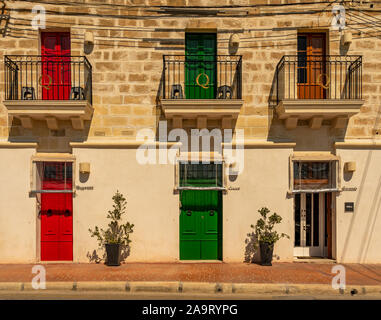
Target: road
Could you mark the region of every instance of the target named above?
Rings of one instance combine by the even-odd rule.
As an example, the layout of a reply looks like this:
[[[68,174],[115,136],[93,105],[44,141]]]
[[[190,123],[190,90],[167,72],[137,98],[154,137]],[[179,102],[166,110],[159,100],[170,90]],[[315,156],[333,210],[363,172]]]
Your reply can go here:
[[[355,300],[381,300],[381,296],[361,295],[349,296],[351,295],[322,295],[311,296],[285,295],[281,296],[268,294],[259,295],[247,294],[204,294],[168,293],[135,293],[121,292],[99,291],[77,291],[26,291],[22,292],[8,291],[0,291],[0,300],[296,300]]]

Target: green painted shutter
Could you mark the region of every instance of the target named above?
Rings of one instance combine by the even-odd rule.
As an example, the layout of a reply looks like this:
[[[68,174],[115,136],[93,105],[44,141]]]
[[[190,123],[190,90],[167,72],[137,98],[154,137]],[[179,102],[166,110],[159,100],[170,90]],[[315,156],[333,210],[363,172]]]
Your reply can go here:
[[[217,58],[216,53],[217,49],[216,34],[204,33],[186,33],[185,54],[186,54],[185,71],[185,95],[187,99],[214,99],[216,96],[216,86],[217,82],[216,75],[216,60]],[[197,84],[197,77],[198,79],[198,83],[205,86],[205,88]]]
[[[180,193],[181,208],[180,213],[180,260],[217,260],[222,258],[222,192],[214,190],[182,190]]]

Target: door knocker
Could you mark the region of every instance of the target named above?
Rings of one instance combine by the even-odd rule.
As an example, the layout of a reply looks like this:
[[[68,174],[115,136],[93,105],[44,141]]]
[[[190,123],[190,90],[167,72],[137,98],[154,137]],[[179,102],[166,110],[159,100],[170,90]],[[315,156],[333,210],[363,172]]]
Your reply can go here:
[[[187,216],[191,216],[192,214],[191,210],[187,210],[186,212]]]
[[[210,216],[214,216],[215,212],[214,210],[210,210],[209,213]]]
[[[329,87],[330,79],[328,75],[323,73],[322,73],[318,75],[317,81],[318,85],[325,89],[328,89]],[[325,76],[326,80],[326,81],[325,85],[322,81],[322,76]]]
[[[209,81],[210,81],[208,75],[205,73],[201,73],[197,76],[196,81],[197,85],[205,89],[208,89]],[[204,84],[200,84],[199,82],[199,78],[203,75],[205,75],[206,79],[206,83]]]
[[[44,75],[48,77],[49,83],[48,85],[43,85],[42,83],[42,79],[43,75],[40,75],[39,79],[38,83],[39,81],[39,85],[47,90],[50,90],[51,89],[52,79],[50,75]]]

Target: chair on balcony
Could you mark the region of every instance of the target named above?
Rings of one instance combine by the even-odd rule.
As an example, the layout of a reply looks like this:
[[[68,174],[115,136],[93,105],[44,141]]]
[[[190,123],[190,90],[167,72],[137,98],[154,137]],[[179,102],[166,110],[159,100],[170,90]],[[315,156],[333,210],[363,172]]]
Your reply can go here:
[[[35,95],[35,91],[34,87],[22,87],[21,94],[21,99],[24,100],[34,100],[36,99]]]
[[[217,92],[217,99],[232,99],[233,93],[232,93],[233,91],[231,87],[226,85],[225,85],[218,87]]]
[[[70,100],[85,100],[85,95],[84,91],[82,87],[72,87],[71,89],[70,96]]]
[[[183,99],[183,95],[182,86],[179,84],[173,84],[171,88],[171,99]]]

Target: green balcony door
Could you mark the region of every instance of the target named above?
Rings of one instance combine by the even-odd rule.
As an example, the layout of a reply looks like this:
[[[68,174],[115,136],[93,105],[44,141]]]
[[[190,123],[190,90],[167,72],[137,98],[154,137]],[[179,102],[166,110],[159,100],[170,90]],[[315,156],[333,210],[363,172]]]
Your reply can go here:
[[[217,190],[180,190],[180,197],[181,204],[180,215],[180,260],[222,260],[222,192]]]
[[[214,99],[216,96],[217,77],[216,58],[217,47],[216,34],[214,33],[186,33],[185,50],[186,57],[185,62],[185,95],[187,99]]]

